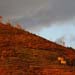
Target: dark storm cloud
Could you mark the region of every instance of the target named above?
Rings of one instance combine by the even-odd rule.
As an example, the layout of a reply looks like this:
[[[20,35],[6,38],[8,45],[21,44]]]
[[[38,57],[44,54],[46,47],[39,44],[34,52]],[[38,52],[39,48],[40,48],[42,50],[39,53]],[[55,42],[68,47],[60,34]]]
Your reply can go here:
[[[75,15],[75,0],[0,0],[0,15],[7,16],[16,16],[16,17],[18,16],[22,16],[20,20],[20,18],[15,21],[14,20],[12,21],[16,23],[17,22],[18,22],[22,24],[27,28],[31,29],[35,28],[35,30],[41,28],[43,26],[49,26],[52,22],[61,21],[65,21],[74,17]]]

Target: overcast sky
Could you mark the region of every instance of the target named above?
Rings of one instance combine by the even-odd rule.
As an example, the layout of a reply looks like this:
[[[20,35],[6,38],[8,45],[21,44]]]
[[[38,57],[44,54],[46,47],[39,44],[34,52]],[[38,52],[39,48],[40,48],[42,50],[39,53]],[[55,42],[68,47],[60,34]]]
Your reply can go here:
[[[0,0],[0,15],[5,16],[3,17],[8,17],[8,16],[12,17],[11,19],[13,23],[18,23],[22,24],[23,28],[26,28],[28,30],[41,35],[46,37],[47,38],[52,37],[52,36],[53,35],[49,35],[48,37],[47,32],[44,34],[43,29],[45,29],[45,31],[49,30],[46,28],[50,28],[51,30],[51,27],[56,25],[57,27],[53,29],[53,33],[56,29],[57,31],[58,29],[59,31],[54,34],[58,34],[61,35],[58,32],[60,32],[60,30],[61,29],[62,27],[63,26],[68,28],[69,30],[68,34],[71,30],[68,25],[72,26],[75,25],[75,0]],[[53,36],[55,37],[54,39],[52,38],[51,39],[55,40],[56,38],[56,36]],[[61,28],[60,29],[59,28],[60,24],[61,26]],[[64,30],[64,28],[62,32],[66,33],[64,31]],[[62,35],[61,36],[64,34],[62,33],[61,33]],[[70,24],[67,24],[69,23],[70,21]],[[68,23],[66,23],[67,21]],[[73,30],[74,32],[74,29]]]

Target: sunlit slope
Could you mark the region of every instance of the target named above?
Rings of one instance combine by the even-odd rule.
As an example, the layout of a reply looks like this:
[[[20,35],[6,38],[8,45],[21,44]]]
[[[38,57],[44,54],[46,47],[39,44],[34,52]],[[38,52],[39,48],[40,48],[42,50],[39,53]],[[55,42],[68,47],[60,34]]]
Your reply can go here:
[[[54,75],[74,75],[75,71],[75,67],[74,69],[75,63],[75,53],[74,49],[64,47],[53,42],[47,40],[41,37],[24,30],[19,28],[14,27],[9,23],[6,24],[0,23],[0,75],[51,75],[49,74]]]

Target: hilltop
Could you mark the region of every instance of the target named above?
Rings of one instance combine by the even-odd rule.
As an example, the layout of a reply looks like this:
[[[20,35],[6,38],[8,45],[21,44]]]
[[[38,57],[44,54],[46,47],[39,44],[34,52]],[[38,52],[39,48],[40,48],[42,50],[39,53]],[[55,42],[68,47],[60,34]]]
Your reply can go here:
[[[9,23],[3,24],[1,21],[0,23],[0,75],[51,75],[49,74],[54,75],[74,75],[75,73],[75,50],[71,48],[67,48],[63,46],[57,44],[51,41],[45,39],[35,34],[33,34],[27,31],[20,28],[14,27]]]

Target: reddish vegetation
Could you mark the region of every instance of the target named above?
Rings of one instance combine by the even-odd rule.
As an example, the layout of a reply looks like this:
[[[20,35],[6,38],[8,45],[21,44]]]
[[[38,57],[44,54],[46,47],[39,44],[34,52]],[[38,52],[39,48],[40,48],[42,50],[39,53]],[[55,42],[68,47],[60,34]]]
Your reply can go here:
[[[74,75],[75,73],[75,53],[74,49],[70,48],[67,48],[60,45],[58,45],[55,43],[47,40],[34,34],[28,32],[23,30],[23,29],[18,28],[11,26],[11,24],[10,23],[4,24],[0,22],[0,75]],[[64,64],[61,63],[58,59],[58,57],[60,57],[65,61],[67,62]]]

